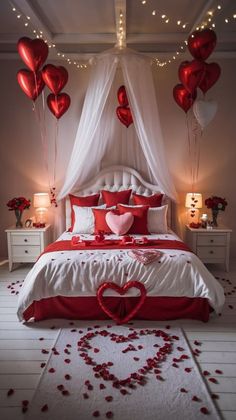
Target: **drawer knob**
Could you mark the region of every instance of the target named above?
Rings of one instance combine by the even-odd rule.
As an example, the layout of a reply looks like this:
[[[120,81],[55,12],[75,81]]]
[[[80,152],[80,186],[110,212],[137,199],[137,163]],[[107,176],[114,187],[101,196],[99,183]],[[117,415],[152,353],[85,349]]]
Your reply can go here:
[[[213,254],[215,252],[211,250],[210,253],[211,254]]]
[[[25,237],[24,242],[28,242],[28,241]]]
[[[26,255],[28,252],[28,250],[25,250]]]
[[[212,243],[214,243],[214,240],[212,239],[209,241]]]

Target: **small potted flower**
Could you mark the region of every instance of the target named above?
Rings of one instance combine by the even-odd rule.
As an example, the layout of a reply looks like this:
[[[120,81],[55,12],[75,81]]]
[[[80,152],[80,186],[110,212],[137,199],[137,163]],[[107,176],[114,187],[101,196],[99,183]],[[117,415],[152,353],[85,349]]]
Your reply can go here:
[[[24,197],[14,197],[14,198],[9,201],[8,200],[7,206],[9,209],[9,211],[13,211],[15,212],[16,220],[16,227],[20,227],[21,228],[23,226],[21,218],[22,218],[23,210],[28,209],[30,208],[31,202],[32,201],[28,200]]]
[[[205,200],[205,204],[207,207],[207,208],[211,209],[212,212],[213,226],[217,227],[218,226],[217,219],[219,211],[224,211],[228,203],[227,202],[224,198],[219,197],[215,196],[211,196]]]

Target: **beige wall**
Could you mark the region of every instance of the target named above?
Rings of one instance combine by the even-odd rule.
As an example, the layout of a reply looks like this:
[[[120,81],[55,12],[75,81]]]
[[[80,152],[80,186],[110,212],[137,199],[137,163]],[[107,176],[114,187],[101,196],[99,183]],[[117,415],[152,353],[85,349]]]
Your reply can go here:
[[[21,195],[32,199],[33,193],[47,190],[47,178],[43,162],[41,143],[38,124],[32,109],[32,102],[23,94],[16,81],[16,72],[23,67],[21,62],[17,60],[2,61],[0,68],[1,102],[0,152],[0,258],[7,257],[6,235],[3,230],[14,222],[14,213],[7,211],[6,202],[13,197]],[[218,112],[214,119],[204,131],[201,141],[201,155],[198,188],[205,198],[212,194],[223,196],[228,200],[229,204],[225,212],[221,212],[220,217],[221,221],[236,231],[236,195],[235,191],[236,159],[236,143],[235,139],[236,125],[236,108],[235,104],[236,92],[235,82],[236,66],[236,60],[217,60],[222,70],[222,76],[215,86],[207,94],[207,98],[216,100],[218,104]],[[178,233],[182,234],[185,218],[184,199],[185,195],[190,189],[186,123],[185,114],[173,100],[172,91],[174,85],[178,83],[177,73],[179,62],[164,68],[154,68],[153,71],[168,163],[179,195],[180,201],[177,207]],[[71,95],[72,103],[66,115],[59,120],[58,153],[58,173],[62,176],[67,166],[81,113],[84,97],[88,82],[89,70],[79,70],[69,66],[69,81],[64,90]],[[55,118],[46,110],[47,125],[50,137],[54,136]],[[233,232],[231,247],[231,257],[236,255],[236,236]],[[24,212],[24,216],[32,216],[34,212],[33,208]],[[51,222],[56,210],[51,208],[50,213]]]

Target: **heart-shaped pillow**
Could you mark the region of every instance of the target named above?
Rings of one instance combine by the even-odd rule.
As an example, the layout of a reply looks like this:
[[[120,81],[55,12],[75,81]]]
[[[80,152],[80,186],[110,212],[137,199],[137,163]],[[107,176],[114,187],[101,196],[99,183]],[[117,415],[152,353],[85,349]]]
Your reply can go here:
[[[120,215],[115,213],[111,211],[107,213],[105,217],[107,225],[108,225],[112,232],[116,234],[117,235],[123,235],[128,232],[132,225],[134,220],[134,217],[132,213],[128,212]]]

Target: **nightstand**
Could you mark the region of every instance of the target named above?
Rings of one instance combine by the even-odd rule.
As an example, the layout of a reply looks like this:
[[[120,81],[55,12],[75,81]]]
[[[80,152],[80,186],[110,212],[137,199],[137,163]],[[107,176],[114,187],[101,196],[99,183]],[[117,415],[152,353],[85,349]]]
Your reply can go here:
[[[47,224],[45,228],[19,228],[11,227],[5,230],[7,233],[9,267],[9,271],[12,271],[13,263],[29,263],[35,262],[44,249],[51,241],[51,225]]]
[[[224,227],[219,227],[211,229],[205,229],[201,228],[197,229],[192,228],[186,225],[186,241],[191,250],[201,259],[203,263],[218,263],[224,264],[227,272],[229,271],[229,259],[230,237],[232,230]]]

